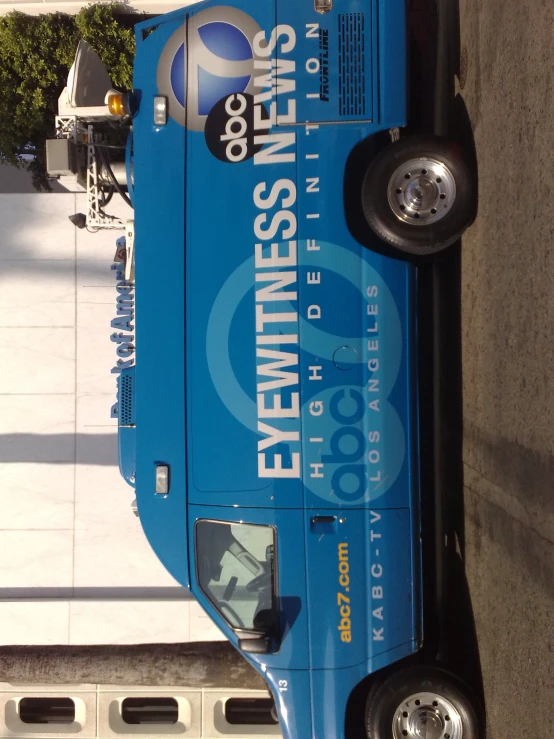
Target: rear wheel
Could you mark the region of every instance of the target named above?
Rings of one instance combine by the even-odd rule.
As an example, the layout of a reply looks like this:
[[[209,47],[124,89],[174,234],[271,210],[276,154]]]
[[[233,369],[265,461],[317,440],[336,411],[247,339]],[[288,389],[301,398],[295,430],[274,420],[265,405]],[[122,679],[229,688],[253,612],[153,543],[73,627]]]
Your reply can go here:
[[[366,716],[367,739],[483,739],[480,704],[477,699],[465,684],[447,671],[433,667],[414,667],[399,671],[388,679],[374,687],[368,698]]]
[[[413,136],[402,139],[386,148],[372,161],[364,179],[362,191],[362,202],[365,217],[370,227],[380,239],[403,253],[423,256],[440,252],[456,241],[475,217],[475,183],[469,167],[460,149],[449,141],[437,137],[423,136]]]

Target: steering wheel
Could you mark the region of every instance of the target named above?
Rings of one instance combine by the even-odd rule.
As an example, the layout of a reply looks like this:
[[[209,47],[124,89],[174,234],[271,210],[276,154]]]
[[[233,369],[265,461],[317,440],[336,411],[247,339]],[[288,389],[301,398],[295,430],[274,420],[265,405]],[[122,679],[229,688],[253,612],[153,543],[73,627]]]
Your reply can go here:
[[[252,592],[252,591],[261,590],[261,589],[271,585],[271,569],[259,575],[249,582],[246,586],[247,591]]]
[[[218,601],[218,604],[221,611],[227,610],[231,614],[232,618],[236,623],[235,628],[241,628],[246,629],[246,626],[240,617],[234,609],[230,606],[228,602],[222,601]]]

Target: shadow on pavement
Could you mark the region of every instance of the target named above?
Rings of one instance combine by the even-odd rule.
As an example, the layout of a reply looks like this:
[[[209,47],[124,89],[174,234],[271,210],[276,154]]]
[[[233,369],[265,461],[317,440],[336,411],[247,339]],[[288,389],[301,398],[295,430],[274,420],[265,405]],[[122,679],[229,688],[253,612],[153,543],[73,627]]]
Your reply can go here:
[[[434,388],[428,387],[440,407],[438,443],[435,447],[436,463],[434,474],[440,480],[446,515],[444,525],[447,552],[444,571],[441,578],[443,585],[443,605],[436,625],[442,633],[437,648],[441,661],[467,682],[484,704],[484,691],[475,622],[465,566],[463,451],[463,411],[461,301],[461,242],[433,261],[420,267],[420,291],[428,290],[433,292],[420,298],[420,308],[426,315],[429,310],[436,329],[434,340],[435,367]],[[456,93],[455,77],[460,74],[461,47],[460,42],[459,9],[457,0],[439,0],[441,17],[436,11],[435,0],[411,0],[411,27],[412,94],[410,110],[410,131],[445,133],[461,147],[478,183],[477,158],[470,118],[462,96]],[[446,67],[437,68],[437,50]],[[446,30],[440,42],[440,27]],[[475,207],[477,213],[478,193],[477,189]]]
[[[435,285],[434,308],[440,359],[435,380],[439,385],[441,416],[440,462],[442,487],[446,514],[445,529],[447,551],[441,656],[448,666],[468,683],[484,704],[484,689],[475,620],[465,566],[465,535],[463,450],[462,318],[461,314],[462,240],[436,261],[433,268]],[[455,92],[455,75],[460,73],[460,56],[459,7],[456,0],[444,0],[447,7],[449,29],[448,50],[450,75],[445,114],[446,128],[450,137],[460,145],[475,176],[476,189],[475,216],[478,208],[478,181],[477,158],[471,122],[463,97]]]
[[[447,543],[446,571],[444,597],[443,632],[441,655],[445,662],[470,685],[484,704],[484,692],[476,629],[470,593],[465,570],[465,530],[463,468],[463,414],[461,331],[461,244],[457,246],[435,266],[440,312],[437,316],[441,354],[440,367],[441,421],[441,477],[446,510],[445,531]]]

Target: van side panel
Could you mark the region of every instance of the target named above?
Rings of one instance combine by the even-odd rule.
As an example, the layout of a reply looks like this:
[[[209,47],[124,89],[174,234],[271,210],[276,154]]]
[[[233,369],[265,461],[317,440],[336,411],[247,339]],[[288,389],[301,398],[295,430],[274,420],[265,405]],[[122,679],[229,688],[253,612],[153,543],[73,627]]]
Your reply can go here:
[[[272,240],[259,238],[277,230],[276,238],[296,230],[297,208],[293,200],[296,178],[295,162],[256,168],[251,161],[234,165],[217,160],[201,142],[199,133],[187,132],[188,147],[187,164],[188,181],[195,183],[187,192],[187,336],[189,351],[190,466],[190,502],[222,505],[304,507],[299,459],[301,440],[299,411],[293,409],[299,392],[296,270],[292,266],[281,270],[269,267]],[[278,401],[294,417],[270,417],[271,410]],[[291,247],[287,239],[279,248],[283,262]],[[293,296],[291,301],[281,299],[283,292]],[[281,285],[279,276],[292,281]],[[255,206],[255,196],[262,207]]]
[[[378,4],[379,92],[379,120],[386,121],[389,128],[406,126],[407,114],[407,97],[406,93],[408,72],[407,27],[407,0],[379,0]]]
[[[411,508],[417,487],[411,451],[415,442],[415,401],[412,384],[415,329],[412,300],[415,287],[415,269],[409,263],[383,256],[361,245],[349,232],[344,211],[360,205],[344,201],[344,173],[349,152],[368,134],[365,126],[320,126],[302,130],[298,138],[299,272],[303,446],[303,465],[307,507],[377,507]]]
[[[296,103],[296,119],[304,123],[370,121],[375,120],[376,107],[375,100],[377,66],[376,21],[376,0],[334,0],[333,11],[326,14],[315,13],[313,0],[301,4],[295,0],[276,0],[278,25],[294,27],[296,35],[296,55],[299,67],[298,82],[299,92]],[[278,54],[278,65],[285,65],[287,61]]]
[[[154,129],[150,102],[157,93],[156,63],[169,38],[182,27],[182,18],[164,24],[140,44],[134,67],[134,83],[144,102],[134,120],[135,211],[136,339],[135,399],[136,439],[136,483],[137,503],[140,520],[150,544],[168,571],[184,586],[189,584],[186,521],[187,487],[184,449],[185,429],[185,341],[183,317],[185,308],[184,279],[184,258],[185,222],[184,203],[185,181],[183,128],[171,119],[163,129]],[[155,471],[157,463],[170,465],[170,495],[155,495]],[[178,164],[168,155],[169,150],[175,152]]]

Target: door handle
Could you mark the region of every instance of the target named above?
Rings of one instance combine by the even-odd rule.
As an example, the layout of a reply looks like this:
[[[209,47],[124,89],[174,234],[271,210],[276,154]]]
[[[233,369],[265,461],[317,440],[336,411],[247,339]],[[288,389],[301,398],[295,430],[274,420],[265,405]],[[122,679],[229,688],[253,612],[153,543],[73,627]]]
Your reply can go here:
[[[312,524],[331,524],[335,522],[336,520],[336,516],[328,516],[320,515],[318,516],[314,516],[311,520]]]
[[[337,528],[337,520],[336,516],[328,515],[316,515],[311,518],[311,523],[310,528],[313,533],[320,534],[328,534],[336,532]]]

